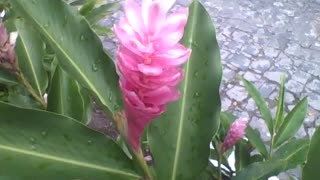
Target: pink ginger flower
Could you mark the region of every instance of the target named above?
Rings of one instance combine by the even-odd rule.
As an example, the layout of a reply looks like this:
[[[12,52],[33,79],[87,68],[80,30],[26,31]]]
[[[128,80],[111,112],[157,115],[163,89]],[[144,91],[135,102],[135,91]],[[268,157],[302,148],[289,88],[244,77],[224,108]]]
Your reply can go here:
[[[245,118],[239,118],[232,123],[230,128],[226,136],[222,145],[222,152],[224,152],[230,148],[238,141],[243,138],[245,134],[245,130],[247,126],[248,122],[249,121]]]
[[[183,71],[178,67],[186,62],[190,55],[191,50],[178,43],[183,35],[188,16],[188,9],[184,8],[168,15],[169,10],[175,2],[175,0],[142,0],[141,8],[134,0],[126,0],[124,6],[125,17],[121,19],[119,23],[113,27],[114,32],[120,43],[117,53],[117,67],[120,73],[120,87],[124,97],[126,116],[127,116],[128,136],[130,144],[136,149],[140,147],[140,138],[145,126],[152,120],[164,112],[168,103],[177,100],[180,94],[176,87],[183,77]]]

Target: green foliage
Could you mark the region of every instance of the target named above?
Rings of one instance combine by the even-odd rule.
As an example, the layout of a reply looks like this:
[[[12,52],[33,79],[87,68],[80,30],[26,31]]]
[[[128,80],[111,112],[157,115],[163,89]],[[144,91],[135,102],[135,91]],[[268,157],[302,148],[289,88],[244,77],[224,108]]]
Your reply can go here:
[[[269,160],[271,161],[259,162],[258,162],[251,164],[241,171],[234,177],[233,176],[232,180],[264,180],[268,179],[268,177],[276,175],[283,171],[283,169],[286,165],[287,164],[283,161],[275,160]]]
[[[30,3],[22,0],[11,0],[14,9],[20,12],[27,21],[31,23],[38,32],[42,35],[44,40],[49,44],[55,52],[62,67],[69,75],[80,83],[86,88],[92,91],[97,98],[109,111],[114,112],[118,111],[122,106],[122,100],[119,89],[118,80],[118,76],[113,63],[109,56],[105,54],[100,40],[90,28],[85,19],[78,14],[73,12],[71,8],[63,2],[59,1],[45,0],[34,0]],[[47,16],[43,16],[42,14],[48,14]]]
[[[78,82],[72,79],[58,66],[53,77],[52,83],[57,85],[52,86],[48,94],[48,111],[55,112],[66,116],[71,117],[85,124],[87,124],[91,118],[91,110],[92,110],[90,97],[85,93],[83,92],[84,90],[79,84]]]
[[[221,78],[221,69],[219,47],[215,35],[215,30],[213,26],[209,15],[199,1],[194,1],[190,6],[188,23],[185,28],[185,32],[182,43],[188,47],[192,48],[192,53],[190,58],[184,66],[184,79],[180,85],[181,96],[179,100],[169,105],[167,111],[159,118],[151,123],[148,130],[148,139],[153,156],[155,159],[155,170],[159,179],[193,179],[199,176],[202,171],[206,168],[208,162],[209,150],[209,144],[212,137],[217,131],[219,123],[220,102],[219,91],[219,86]]]
[[[274,143],[276,147],[285,141],[291,138],[298,130],[303,124],[303,122],[305,118],[307,110],[307,104],[308,106],[307,99],[305,96],[293,109],[292,109],[284,119],[284,120],[280,128],[275,136]]]
[[[303,168],[302,175],[302,179],[305,180],[318,180],[319,178],[319,174],[320,158],[319,153],[320,155],[320,128],[318,127],[313,136],[310,143],[310,147],[307,156],[307,158],[305,166]]]
[[[0,102],[0,109],[1,119],[0,123],[1,129],[0,134],[0,149],[1,159],[0,163],[4,168],[0,169],[1,178],[8,179],[46,179],[50,176],[50,179],[121,179],[125,180],[130,179],[139,179],[140,177],[135,171],[132,163],[115,143],[101,134],[84,126],[73,119],[63,116],[43,111],[20,108],[5,104]]]
[[[266,123],[270,132],[270,134],[273,134],[273,122],[270,110],[268,107],[266,102],[262,96],[256,88],[248,81],[244,79],[243,78],[243,82],[248,91],[249,95],[253,98],[261,114],[263,119]]]
[[[136,179],[153,180],[149,173],[154,173],[155,179],[183,180],[188,179],[210,180],[210,179],[261,180],[302,164],[308,159],[302,175],[307,180],[316,178],[315,167],[319,166],[319,129],[310,143],[308,139],[293,139],[294,134],[301,126],[307,111],[307,99],[303,98],[286,116],[284,111],[285,79],[282,77],[278,101],[276,117],[273,118],[267,104],[257,89],[248,81],[244,79],[243,82],[249,93],[256,103],[261,114],[267,125],[271,135],[270,147],[266,147],[257,130],[247,127],[246,138],[236,143],[234,151],[235,159],[235,171],[227,159],[232,155],[233,149],[221,152],[222,143],[232,123],[237,117],[225,112],[220,113],[220,100],[219,89],[222,73],[219,48],[216,38],[215,30],[208,13],[199,1],[193,1],[189,9],[189,17],[181,43],[192,50],[191,57],[183,67],[184,78],[179,87],[181,94],[179,101],[169,104],[166,112],[151,123],[145,132],[143,150],[151,151],[152,159],[152,167],[146,166],[142,153],[128,148],[126,140],[127,126],[121,94],[118,83],[119,78],[113,61],[104,50],[98,35],[108,35],[112,32],[110,28],[102,25],[101,21],[119,9],[119,3],[100,0],[12,0],[0,1],[0,9],[7,11],[4,20],[9,32],[17,30],[18,36],[15,49],[19,68],[15,71],[9,72],[0,68],[0,145],[1,163],[5,168],[0,168],[0,179],[54,179]],[[96,99],[107,115],[113,119],[121,135],[114,141],[86,126],[91,118],[91,97]],[[208,158],[218,160],[218,167],[208,162]],[[211,141],[214,149],[208,148]],[[44,96],[48,94],[47,103]]]

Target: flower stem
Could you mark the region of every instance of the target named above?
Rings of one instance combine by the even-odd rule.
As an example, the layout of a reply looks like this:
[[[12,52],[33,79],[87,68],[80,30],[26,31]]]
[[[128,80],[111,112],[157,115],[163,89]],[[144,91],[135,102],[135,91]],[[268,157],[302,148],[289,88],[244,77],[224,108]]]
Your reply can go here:
[[[145,180],[153,180],[153,177],[151,172],[144,158],[144,156],[142,152],[141,148],[140,148],[136,150],[133,150],[133,152],[138,164],[139,164],[145,175]]]
[[[40,103],[43,109],[46,109],[47,107],[47,105],[44,99],[42,98],[44,97],[39,96],[28,81],[24,78],[23,74],[19,73],[16,73],[18,78],[20,81],[31,95],[34,99]]]

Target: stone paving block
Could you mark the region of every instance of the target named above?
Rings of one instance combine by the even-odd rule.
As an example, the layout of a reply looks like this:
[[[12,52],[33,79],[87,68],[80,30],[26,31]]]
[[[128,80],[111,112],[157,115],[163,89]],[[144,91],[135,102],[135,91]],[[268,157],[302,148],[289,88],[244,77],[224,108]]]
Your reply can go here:
[[[247,98],[248,95],[246,89],[244,87],[236,86],[234,87],[226,92],[226,93],[230,98],[239,102],[240,102]]]
[[[280,79],[282,75],[286,76],[286,74],[282,72],[278,72],[274,71],[272,72],[268,72],[264,73],[264,75],[268,80],[279,83],[280,81]]]
[[[303,91],[304,85],[294,80],[289,80],[286,84],[287,89],[286,87],[286,89],[291,92],[292,92],[297,95],[301,94]]]
[[[316,79],[312,80],[309,84],[308,82],[307,87],[308,88],[311,90],[315,91],[316,92],[320,92],[320,81]]]
[[[251,66],[251,69],[257,72],[263,72],[269,69],[271,64],[269,60],[257,60],[252,62],[250,68]]]
[[[234,54],[230,59],[230,63],[241,70],[244,70],[248,69],[249,65],[250,65],[250,61],[249,58],[248,58],[245,56],[241,54]]]

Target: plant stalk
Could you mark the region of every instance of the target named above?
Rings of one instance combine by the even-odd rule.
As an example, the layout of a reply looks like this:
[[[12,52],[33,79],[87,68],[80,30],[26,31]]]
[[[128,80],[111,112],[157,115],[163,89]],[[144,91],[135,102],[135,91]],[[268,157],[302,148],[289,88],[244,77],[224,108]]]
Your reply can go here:
[[[44,99],[37,94],[29,82],[24,78],[23,74],[19,73],[17,73],[18,78],[20,81],[31,95],[34,99],[40,103],[43,108],[43,109],[47,109],[47,105]]]
[[[138,163],[143,171],[145,175],[145,180],[153,180],[153,177],[151,172],[144,158],[143,152],[142,151],[140,147],[139,149],[135,150],[133,150],[134,155]]]

